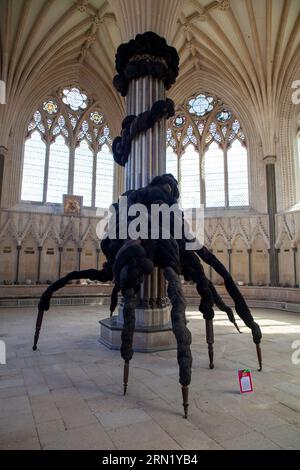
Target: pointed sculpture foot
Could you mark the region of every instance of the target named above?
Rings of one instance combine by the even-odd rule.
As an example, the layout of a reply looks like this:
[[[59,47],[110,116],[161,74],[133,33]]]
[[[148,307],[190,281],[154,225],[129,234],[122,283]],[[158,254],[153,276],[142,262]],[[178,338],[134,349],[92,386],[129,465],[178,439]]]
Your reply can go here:
[[[189,404],[188,401],[189,387],[187,386],[182,386],[182,394],[183,402],[184,414],[184,418],[187,419],[188,415],[188,408]]]
[[[123,379],[123,395],[126,395],[128,382],[129,370],[129,362],[124,361]]]
[[[207,319],[205,320],[206,326],[206,341],[208,346],[209,366],[210,369],[214,369],[214,347],[213,349],[214,339],[213,320],[211,319]]]
[[[236,322],[233,323],[235,327],[240,334],[242,334],[242,332]]]
[[[44,310],[40,309],[38,309],[38,314],[36,324],[36,328],[34,338],[34,343],[32,348],[34,352],[35,351],[37,350],[37,345],[39,337],[42,321],[43,320]]]
[[[210,369],[214,369],[214,353],[213,344],[209,343],[208,346],[209,365],[209,367]]]
[[[260,344],[256,344],[257,357],[258,359],[259,367],[258,371],[262,371],[262,355],[261,348]]]

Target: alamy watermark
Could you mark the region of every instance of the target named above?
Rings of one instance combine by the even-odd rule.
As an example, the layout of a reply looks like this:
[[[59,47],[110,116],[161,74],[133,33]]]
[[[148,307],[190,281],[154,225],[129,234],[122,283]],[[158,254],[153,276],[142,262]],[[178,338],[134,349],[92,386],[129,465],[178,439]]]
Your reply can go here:
[[[295,350],[292,354],[291,358],[291,362],[295,365],[299,365],[300,363],[300,340],[294,340],[291,346],[292,349],[296,349]]]
[[[144,240],[151,239],[153,240],[173,238],[179,240],[185,240],[185,250],[198,250],[202,248],[204,243],[204,207],[182,210],[177,202],[171,206],[164,204],[151,204],[150,208],[143,204],[139,203],[128,205],[127,196],[122,196],[119,198],[118,211],[113,203],[109,209],[97,224],[96,232],[99,239],[107,238],[114,239],[128,239],[135,240],[140,239]]]
[[[0,80],[0,104],[6,104],[6,85],[4,81]]]
[[[292,94],[292,103],[296,105],[299,105],[300,103],[300,80],[296,80],[292,82],[292,89],[296,89],[295,90]]]
[[[6,363],[6,345],[4,341],[2,340],[0,340],[0,365],[5,365]]]

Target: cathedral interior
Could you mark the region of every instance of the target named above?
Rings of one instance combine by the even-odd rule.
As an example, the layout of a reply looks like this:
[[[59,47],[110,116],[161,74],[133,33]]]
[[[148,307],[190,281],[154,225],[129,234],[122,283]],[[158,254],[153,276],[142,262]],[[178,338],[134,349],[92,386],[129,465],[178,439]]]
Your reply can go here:
[[[299,449],[300,443],[300,0],[0,0],[0,354],[0,449],[150,449],[185,450],[192,449]],[[106,260],[98,229],[112,204],[126,191],[148,186],[153,177],[170,174],[178,181],[181,209],[202,211],[204,245],[222,264],[233,279],[261,329],[262,371],[257,371],[257,358],[249,328],[236,316],[241,336],[218,305],[214,317],[214,369],[208,367],[207,336],[195,284],[181,277],[181,290],[186,300],[187,325],[192,334],[193,373],[189,391],[189,412],[187,420],[182,420],[182,398],[178,381],[175,338],[170,321],[170,302],[160,267],[155,267],[148,280],[142,280],[140,305],[136,309],[136,327],[127,393],[123,395],[123,361],[119,353],[123,323],[122,298],[112,318],[109,311],[113,282],[87,278],[72,279],[52,297],[50,311],[45,313],[37,351],[31,350],[40,296],[52,283],[74,271],[101,270]],[[179,56],[179,69],[169,81],[147,73],[128,78],[121,92],[116,83],[124,71],[117,59],[118,48],[146,32],[157,33],[172,49],[172,57],[134,53],[127,63],[142,63],[147,60],[171,71],[173,53]],[[148,128],[130,136],[130,151],[124,164],[117,163],[115,139],[124,140],[125,116],[134,118],[151,109],[160,100],[173,100],[174,111],[160,116]],[[203,263],[205,277],[231,309],[236,307],[221,274],[209,264]],[[252,369],[253,393],[240,394],[237,369]]]

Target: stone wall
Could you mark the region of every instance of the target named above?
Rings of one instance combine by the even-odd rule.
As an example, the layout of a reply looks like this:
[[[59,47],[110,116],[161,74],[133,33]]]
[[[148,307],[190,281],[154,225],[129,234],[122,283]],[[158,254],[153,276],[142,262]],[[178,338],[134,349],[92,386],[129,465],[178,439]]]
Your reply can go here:
[[[104,257],[100,249],[95,227],[101,218],[94,216],[72,217],[58,214],[31,212],[16,210],[0,210],[0,284],[7,283],[31,284],[51,282],[73,270],[102,267]],[[245,215],[233,215],[222,217],[206,214],[205,223],[205,243],[231,272],[236,281],[245,285],[269,285],[269,242],[268,215],[249,214]],[[299,284],[300,264],[298,253],[298,246],[300,242],[300,212],[277,214],[277,237],[276,246],[279,258],[279,280],[281,285],[291,287]],[[205,266],[206,273],[217,285],[222,283],[218,275]]]

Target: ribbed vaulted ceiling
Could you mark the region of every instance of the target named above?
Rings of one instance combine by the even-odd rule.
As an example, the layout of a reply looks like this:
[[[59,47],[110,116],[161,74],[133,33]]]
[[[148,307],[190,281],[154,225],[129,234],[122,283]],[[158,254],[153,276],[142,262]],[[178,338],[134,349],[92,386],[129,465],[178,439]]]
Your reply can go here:
[[[294,0],[182,0],[179,13],[173,24],[173,30],[168,32],[168,41],[178,49],[181,61],[180,75],[178,83],[195,70],[212,73],[228,84],[240,91],[256,114],[264,115],[265,122],[268,108],[268,127],[276,114],[276,110],[288,76],[299,60],[300,20],[300,0]],[[0,78],[7,82],[7,99],[14,109],[22,93],[36,87],[49,76],[59,70],[63,74],[63,69],[72,66],[93,76],[96,84],[98,79],[122,108],[122,101],[113,91],[111,83],[114,72],[114,54],[122,39],[120,29],[116,18],[120,16],[120,11],[114,11],[117,1],[93,0],[0,0],[1,47],[1,69]],[[147,11],[151,0],[130,0],[122,2],[130,8],[135,3],[140,3],[139,14]],[[172,3],[176,0],[160,0],[163,8],[164,2]],[[8,109],[5,118],[9,117]]]

